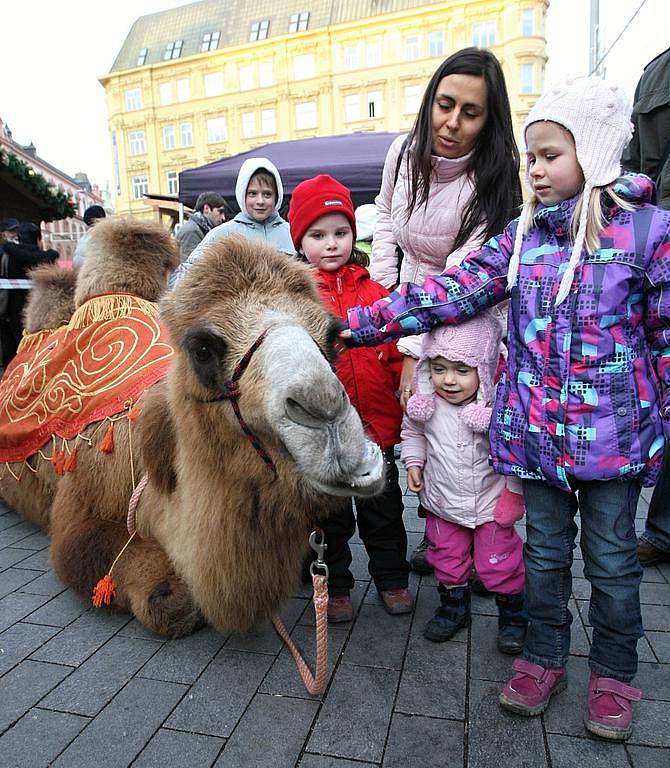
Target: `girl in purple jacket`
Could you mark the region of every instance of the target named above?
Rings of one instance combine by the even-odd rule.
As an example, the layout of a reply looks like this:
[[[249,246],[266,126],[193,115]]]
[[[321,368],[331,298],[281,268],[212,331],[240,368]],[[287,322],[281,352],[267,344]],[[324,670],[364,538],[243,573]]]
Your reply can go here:
[[[665,436],[670,439],[670,213],[653,206],[654,184],[643,175],[620,176],[620,154],[630,138],[630,110],[621,91],[596,78],[582,78],[548,90],[532,108],[523,127],[527,152],[527,179],[532,193],[519,218],[458,265],[420,285],[407,284],[370,307],[349,311],[350,332],[357,343],[378,345],[381,340],[424,332],[437,325],[460,322],[509,297],[508,326],[509,358],[498,386],[490,431],[491,462],[498,473],[522,477],[527,517],[527,540],[524,552],[528,629],[523,658],[513,662],[514,675],[500,695],[501,706],[529,717],[545,711],[551,696],[567,687],[566,668],[570,647],[571,568],[577,530],[575,515],[580,509],[584,573],[592,588],[589,619],[593,629],[585,726],[604,739],[623,740],[632,733],[632,705],[642,694],[630,685],[637,671],[637,642],[643,633],[638,592],[642,572],[637,558],[634,518],[641,485],[653,485],[660,469]]]

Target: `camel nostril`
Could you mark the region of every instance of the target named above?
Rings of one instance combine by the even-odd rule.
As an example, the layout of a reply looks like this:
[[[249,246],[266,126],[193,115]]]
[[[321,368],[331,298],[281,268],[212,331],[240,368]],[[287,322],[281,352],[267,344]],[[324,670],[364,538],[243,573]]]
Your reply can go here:
[[[316,414],[305,404],[294,398],[288,397],[285,402],[286,412],[289,418],[293,421],[304,426],[311,427],[317,427],[321,425],[323,418]]]

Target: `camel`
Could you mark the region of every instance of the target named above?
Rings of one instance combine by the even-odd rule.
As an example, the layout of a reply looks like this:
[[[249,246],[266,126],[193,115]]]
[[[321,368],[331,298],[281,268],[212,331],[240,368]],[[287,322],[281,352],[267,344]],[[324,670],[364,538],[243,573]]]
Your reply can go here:
[[[87,596],[116,559],[112,575],[117,589],[111,607],[132,613],[148,628],[169,638],[189,634],[205,621],[224,631],[244,631],[275,613],[289,598],[298,581],[309,531],[316,520],[337,512],[351,495],[375,495],[383,486],[383,460],[377,447],[371,442],[332,369],[339,324],[322,306],[308,269],[260,242],[230,237],[210,247],[173,292],[162,296],[159,316],[174,354],[166,376],[146,389],[138,402],[113,423],[113,452],[100,451],[106,432],[93,422],[81,431],[76,470],[58,475],[44,450],[26,460],[30,471],[16,461],[0,479],[0,497],[50,532],[53,568],[63,583]],[[86,260],[77,277],[73,322],[98,293],[132,293],[154,302],[163,291],[177,252],[153,224],[102,222],[92,232]],[[136,509],[137,535],[127,544],[126,517],[131,493],[144,474],[147,482]],[[234,384],[234,370],[248,356]]]

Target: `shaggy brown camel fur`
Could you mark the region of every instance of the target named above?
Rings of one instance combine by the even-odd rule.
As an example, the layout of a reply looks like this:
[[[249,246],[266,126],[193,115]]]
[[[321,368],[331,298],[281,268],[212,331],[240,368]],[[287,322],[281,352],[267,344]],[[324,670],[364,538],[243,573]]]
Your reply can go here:
[[[74,297],[76,278],[74,271],[64,269],[56,264],[45,264],[32,269],[29,273],[32,284],[24,310],[24,331],[28,334],[44,330],[52,330],[68,323],[75,309]]]
[[[113,568],[117,591],[113,607],[130,611],[151,630],[174,637],[194,630],[203,618],[225,631],[246,629],[281,608],[298,580],[310,525],[330,511],[336,511],[348,496],[376,494],[384,483],[380,451],[365,436],[360,421],[330,366],[338,324],[322,307],[308,269],[260,242],[231,237],[211,247],[161,305],[161,315],[176,354],[166,380],[146,391],[137,423],[125,418],[115,424],[113,454],[98,452],[102,432],[90,433],[91,448],[80,453],[76,471],[57,478],[46,462],[37,463],[37,476],[47,475],[54,488],[49,525],[52,538],[51,553],[56,573],[68,585],[88,595],[126,543],[125,519],[133,482],[145,471],[149,481],[137,508],[138,533]],[[110,252],[92,247],[103,222],[94,229],[86,260],[78,276],[77,301],[109,289],[97,270],[108,269],[110,281],[131,263],[141,264],[128,249]],[[276,473],[265,465],[239,425],[229,399],[230,379],[237,364],[263,333],[264,337],[239,380],[239,407],[244,420],[274,464]],[[19,492],[11,503],[26,514],[26,499]],[[129,281],[111,290],[138,291]],[[157,254],[161,249],[150,243],[147,250]],[[6,483],[0,482],[0,493],[6,496]],[[171,260],[155,257],[163,267]]]

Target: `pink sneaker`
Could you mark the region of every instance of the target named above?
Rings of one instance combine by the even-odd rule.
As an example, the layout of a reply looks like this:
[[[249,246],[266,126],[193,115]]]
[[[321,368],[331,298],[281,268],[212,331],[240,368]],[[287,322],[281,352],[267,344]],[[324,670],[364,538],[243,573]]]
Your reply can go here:
[[[526,716],[535,716],[541,714],[547,707],[551,696],[565,689],[567,685],[567,676],[565,667],[557,669],[549,669],[530,662],[525,659],[516,659],[511,667],[516,673],[504,688],[499,697],[499,701],[502,707],[513,712]]]
[[[640,700],[642,696],[642,691],[615,679],[599,676],[591,671],[588,688],[588,709],[585,724],[586,729],[596,735],[609,740],[621,741],[627,739],[632,733],[632,703]]]

